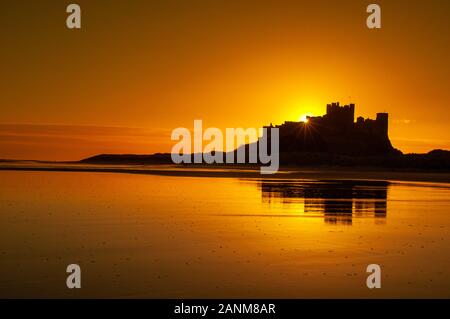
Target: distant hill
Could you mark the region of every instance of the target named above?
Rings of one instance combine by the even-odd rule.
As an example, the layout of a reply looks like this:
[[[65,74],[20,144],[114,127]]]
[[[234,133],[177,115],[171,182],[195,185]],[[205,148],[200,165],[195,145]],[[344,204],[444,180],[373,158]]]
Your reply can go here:
[[[99,164],[132,164],[136,165],[141,164],[143,165],[148,164],[171,164],[172,162],[170,154],[166,153],[157,153],[150,155],[144,155],[122,154],[102,154],[87,158],[80,161],[80,163]]]
[[[450,151],[437,149],[425,154],[397,154],[382,156],[352,156],[315,152],[284,152],[280,153],[280,166],[309,167],[329,166],[342,167],[366,167],[395,169],[418,170],[443,170],[450,171]],[[80,163],[91,164],[114,164],[118,165],[122,164],[137,165],[168,164],[172,164],[170,153],[158,153],[151,155],[115,154],[103,154],[87,158],[80,161]]]

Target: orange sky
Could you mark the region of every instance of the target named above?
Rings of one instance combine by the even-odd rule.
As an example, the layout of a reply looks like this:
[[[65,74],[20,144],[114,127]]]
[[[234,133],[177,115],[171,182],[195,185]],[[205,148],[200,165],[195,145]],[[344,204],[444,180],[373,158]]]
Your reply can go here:
[[[394,146],[405,152],[425,152],[435,148],[450,148],[450,134],[447,127],[450,117],[447,107],[450,101],[449,80],[449,1],[377,1],[382,7],[382,30],[369,30],[365,24],[367,14],[364,9],[371,1],[230,0],[186,1],[76,1],[82,8],[82,30],[68,30],[65,25],[65,1],[7,1],[0,3],[0,33],[2,38],[0,85],[0,158],[21,158],[57,160],[75,160],[99,153],[140,153],[169,152],[174,143],[170,139],[170,131],[177,127],[192,127],[194,119],[203,119],[204,126],[227,127],[257,127],[286,120],[297,120],[305,113],[323,115],[327,102],[356,103],[356,115],[374,118],[376,112],[390,112],[389,133]]]

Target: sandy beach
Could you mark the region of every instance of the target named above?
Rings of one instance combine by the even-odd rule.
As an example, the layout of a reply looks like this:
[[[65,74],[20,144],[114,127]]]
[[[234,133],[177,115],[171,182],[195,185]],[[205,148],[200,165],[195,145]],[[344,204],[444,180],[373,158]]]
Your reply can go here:
[[[345,176],[358,179],[337,179],[330,173],[310,171],[279,174],[280,178],[262,179],[257,170],[181,169],[174,167],[139,168],[119,167],[110,168],[62,165],[58,167],[44,167],[40,166],[0,171],[0,209],[2,213],[0,227],[0,297],[33,298],[63,297],[98,298],[421,298],[448,298],[450,257],[446,253],[450,236],[450,222],[448,213],[450,185],[444,183],[418,182],[404,182],[362,180],[363,173],[349,172]],[[366,267],[373,262],[382,266],[382,289],[374,291],[366,288]],[[66,287],[66,266],[73,263],[80,265],[82,272],[82,289],[71,290]],[[393,178],[386,173],[366,173],[373,178]],[[303,179],[321,176],[327,177],[319,180]],[[411,178],[428,175],[412,174]]]
[[[218,177],[241,178],[286,179],[326,179],[379,180],[402,181],[421,182],[450,183],[450,172],[430,171],[416,171],[372,169],[363,167],[354,167],[350,168],[342,167],[283,167],[275,174],[260,175],[259,167],[244,166],[194,165],[105,165],[83,164],[75,163],[39,162],[35,161],[5,161],[0,163],[0,170],[33,171],[87,172],[97,172],[131,174],[142,174],[166,176],[193,177]]]

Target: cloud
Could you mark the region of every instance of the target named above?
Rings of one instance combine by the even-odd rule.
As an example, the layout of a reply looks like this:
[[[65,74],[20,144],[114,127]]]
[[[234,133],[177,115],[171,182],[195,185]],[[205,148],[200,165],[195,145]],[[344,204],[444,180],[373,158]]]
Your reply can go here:
[[[392,123],[397,124],[411,124],[416,122],[416,120],[410,119],[394,119],[392,122]]]
[[[52,160],[77,160],[89,156],[101,153],[127,153],[146,154],[169,151],[171,143],[170,136],[170,131],[165,129],[103,126],[66,125],[40,124],[0,124],[0,158]]]

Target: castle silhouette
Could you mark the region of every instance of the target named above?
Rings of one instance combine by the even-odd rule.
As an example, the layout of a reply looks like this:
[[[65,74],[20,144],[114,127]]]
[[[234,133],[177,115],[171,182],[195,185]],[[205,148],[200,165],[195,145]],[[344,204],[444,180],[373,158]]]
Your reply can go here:
[[[326,115],[314,117],[308,116],[306,121],[295,122],[286,120],[283,124],[274,126],[271,124],[264,128],[279,128],[280,152],[315,152],[339,154],[357,156],[363,156],[397,154],[402,153],[393,147],[388,136],[388,113],[377,113],[375,120],[358,117],[356,123],[354,120],[355,104],[340,106],[338,102],[327,105]],[[268,137],[270,137],[270,130],[267,130]]]
[[[431,170],[443,170],[450,171],[450,151],[436,149],[424,154],[404,154],[392,146],[388,134],[388,113],[377,113],[375,120],[359,117],[354,121],[355,104],[341,106],[336,102],[327,105],[326,114],[322,116],[308,117],[306,122],[295,122],[289,121],[277,126],[269,125],[264,128],[279,128],[280,165],[308,166],[312,167],[323,165],[341,167],[372,167]],[[171,153],[158,153],[150,155],[122,154],[100,154],[81,160],[80,163],[110,164],[172,164]],[[249,150],[250,144],[244,144],[234,151],[235,159],[238,149],[245,148],[245,161],[249,163]],[[271,144],[270,141],[267,145],[267,150],[271,153]],[[265,134],[270,138],[271,130],[266,130]],[[255,142],[258,148],[261,138]],[[225,161],[226,152],[220,152],[223,156]]]

